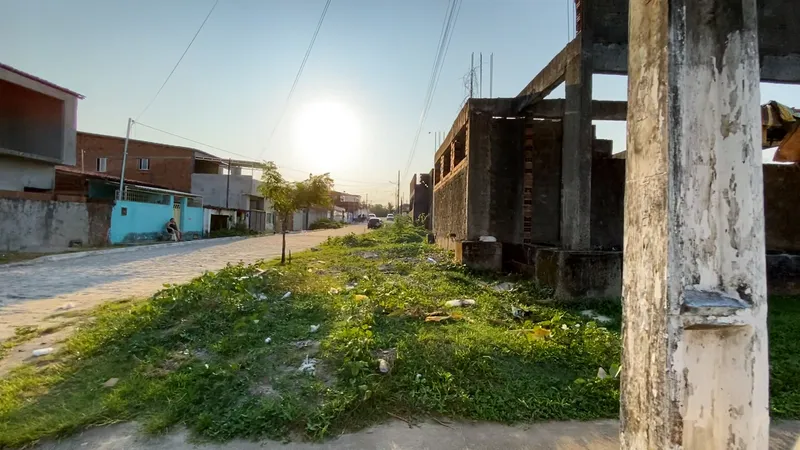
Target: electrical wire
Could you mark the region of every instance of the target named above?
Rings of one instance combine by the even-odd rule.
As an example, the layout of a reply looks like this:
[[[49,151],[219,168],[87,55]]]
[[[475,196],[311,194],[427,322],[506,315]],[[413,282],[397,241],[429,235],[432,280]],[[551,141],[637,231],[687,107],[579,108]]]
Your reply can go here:
[[[423,108],[417,130],[415,134],[403,174],[403,178],[405,178],[413,160],[423,126],[433,100],[438,82],[441,75],[441,69],[446,59],[447,52],[452,38],[453,30],[457,21],[461,5],[461,0],[451,0],[443,22],[443,29],[441,34],[436,56],[434,62],[425,99],[423,103]]]
[[[265,146],[265,150],[269,145],[286,112],[304,69],[314,45],[332,0],[327,0],[320,17],[310,43],[307,49],[291,87],[281,112],[268,138]]]
[[[139,120],[140,117],[144,115],[149,108],[154,102],[162,91],[178,67],[206,23],[219,2],[219,0],[215,0],[215,1],[205,18],[180,57],[177,62],[152,99],[137,117],[135,120]]]

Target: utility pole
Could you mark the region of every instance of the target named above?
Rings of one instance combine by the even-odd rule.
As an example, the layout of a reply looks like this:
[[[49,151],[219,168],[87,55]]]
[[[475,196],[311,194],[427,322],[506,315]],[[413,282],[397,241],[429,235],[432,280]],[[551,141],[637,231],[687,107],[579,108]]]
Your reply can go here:
[[[225,203],[226,205],[226,209],[229,208],[229,199],[230,179],[232,167],[231,165],[232,161],[229,157],[228,171],[226,183],[226,199]]]
[[[479,55],[479,65],[480,69],[479,82],[479,86],[478,93],[479,91],[478,97],[482,98],[483,75],[483,74],[482,53],[482,51]]]
[[[493,53],[490,54],[489,71],[489,97],[493,99],[493,94],[492,90],[493,86]]]
[[[129,118],[127,128],[123,151],[123,157],[120,178],[120,187],[119,191],[118,200],[123,200],[124,196],[124,181],[128,150],[129,139],[132,127],[134,120],[131,118]]]
[[[397,184],[396,199],[397,204],[396,206],[397,214],[399,214],[400,213],[400,209],[399,205],[400,201],[400,171],[398,170]]]
[[[474,79],[474,51],[471,55],[470,74],[470,84],[469,97],[471,98],[473,97]]]
[[[84,172],[85,170],[84,160],[85,158],[85,150],[83,149],[81,149],[81,171]]]

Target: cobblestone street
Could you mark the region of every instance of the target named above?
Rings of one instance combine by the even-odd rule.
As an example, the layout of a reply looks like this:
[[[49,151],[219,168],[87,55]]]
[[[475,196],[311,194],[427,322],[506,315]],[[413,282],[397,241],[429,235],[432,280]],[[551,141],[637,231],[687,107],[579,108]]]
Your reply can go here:
[[[220,242],[210,240],[192,245],[137,249],[136,251],[98,255],[75,259],[36,263],[29,265],[6,267],[0,266],[0,340],[10,337],[18,326],[39,324],[52,315],[64,311],[57,308],[71,303],[70,312],[90,308],[105,301],[151,295],[165,284],[185,282],[207,271],[219,270],[229,263],[245,262],[250,263],[260,259],[270,259],[280,256],[281,239],[279,235]],[[319,244],[329,237],[364,232],[364,225],[355,225],[336,230],[325,230],[287,235],[287,250],[298,252]]]

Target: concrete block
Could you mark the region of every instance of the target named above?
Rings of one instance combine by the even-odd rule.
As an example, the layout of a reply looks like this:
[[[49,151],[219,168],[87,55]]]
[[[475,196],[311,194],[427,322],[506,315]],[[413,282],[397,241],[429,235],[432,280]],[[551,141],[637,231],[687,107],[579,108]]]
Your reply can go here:
[[[503,270],[503,255],[502,250],[503,246],[501,242],[460,241],[456,246],[455,256],[458,262],[466,265],[472,269],[498,272]]]
[[[622,252],[586,251],[571,251],[555,248],[538,248],[535,254],[534,270],[536,282],[554,289],[556,299],[565,300],[584,298],[612,298],[621,296],[622,278]]]

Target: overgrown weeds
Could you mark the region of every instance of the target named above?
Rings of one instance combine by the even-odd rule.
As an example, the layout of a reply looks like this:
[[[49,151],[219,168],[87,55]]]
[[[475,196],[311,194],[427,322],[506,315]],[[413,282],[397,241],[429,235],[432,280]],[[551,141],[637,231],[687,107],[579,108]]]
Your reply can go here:
[[[52,364],[22,367],[0,382],[0,447],[23,445],[45,436],[61,436],[88,426],[135,419],[149,432],[162,432],[177,424],[185,425],[202,439],[283,438],[298,432],[313,440],[382,420],[391,414],[403,417],[434,415],[511,423],[544,420],[616,418],[619,406],[619,380],[596,376],[599,367],[609,368],[620,363],[619,306],[609,303],[590,305],[612,321],[600,324],[580,315],[580,307],[559,305],[547,299],[548,291],[523,281],[474,274],[450,262],[449,255],[425,243],[425,232],[400,219],[397,223],[373,233],[332,238],[317,251],[295,254],[291,264],[282,267],[273,262],[231,266],[183,285],[167,287],[149,300],[105,305],[69,339],[62,352],[47,357]],[[787,300],[775,304],[782,316],[771,316],[774,416],[800,418],[796,380],[800,372],[797,359],[797,304]],[[120,378],[115,387],[102,387],[110,378]],[[452,300],[475,300],[458,306],[447,306]]]

